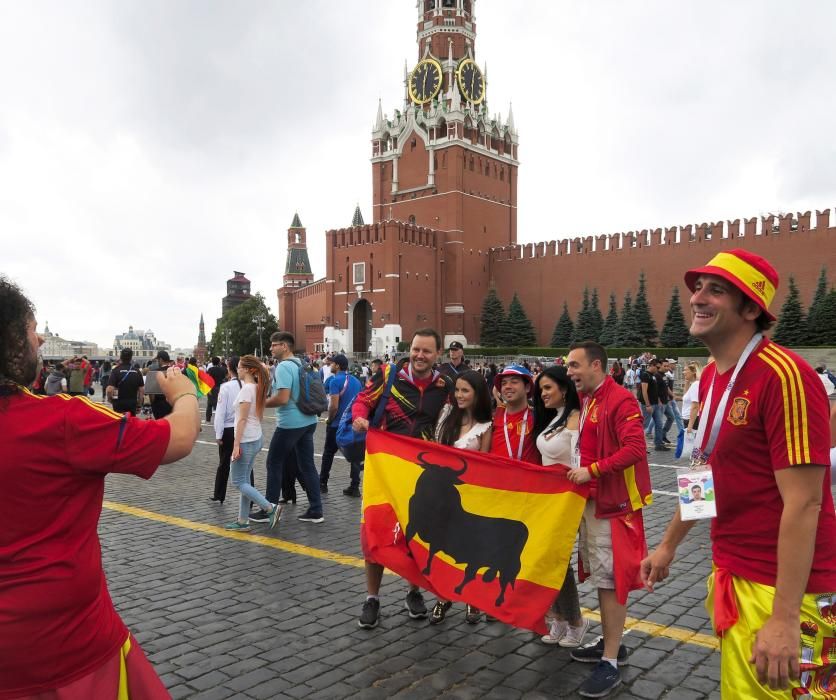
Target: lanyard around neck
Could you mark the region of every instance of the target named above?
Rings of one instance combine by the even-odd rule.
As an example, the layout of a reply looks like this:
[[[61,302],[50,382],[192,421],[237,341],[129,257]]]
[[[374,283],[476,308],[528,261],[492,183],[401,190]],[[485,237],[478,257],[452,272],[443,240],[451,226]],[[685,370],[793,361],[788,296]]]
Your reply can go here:
[[[752,353],[762,339],[762,334],[756,333],[750,340],[740,357],[736,365],[733,373],[719,402],[713,418],[710,432],[707,442],[703,445],[707,428],[708,421],[701,421],[695,441],[695,444],[701,448],[703,458],[708,458],[713,450],[717,440],[728,400],[739,373],[743,368]],[[713,380],[705,399],[704,405],[710,412],[714,384]]]
[[[516,459],[520,460],[522,456],[527,426],[527,420],[530,408],[526,407],[522,420],[522,423],[519,442]],[[503,423],[504,435],[508,456],[514,458],[513,450],[510,442],[507,424],[507,417],[508,413],[507,408],[503,414]]]

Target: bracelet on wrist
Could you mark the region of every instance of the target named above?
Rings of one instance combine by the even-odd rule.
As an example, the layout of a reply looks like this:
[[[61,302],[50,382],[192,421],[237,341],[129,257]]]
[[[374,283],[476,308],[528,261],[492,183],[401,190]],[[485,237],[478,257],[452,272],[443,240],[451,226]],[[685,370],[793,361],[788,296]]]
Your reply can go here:
[[[184,392],[174,397],[170,404],[173,408],[177,401],[181,398],[185,396],[191,396],[197,399],[196,393],[192,392]]]

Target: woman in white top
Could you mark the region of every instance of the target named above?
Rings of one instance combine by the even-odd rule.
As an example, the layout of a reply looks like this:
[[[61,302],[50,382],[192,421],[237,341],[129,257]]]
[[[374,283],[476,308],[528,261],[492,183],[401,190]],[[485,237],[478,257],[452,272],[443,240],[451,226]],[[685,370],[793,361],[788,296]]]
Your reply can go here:
[[[492,427],[491,400],[487,383],[481,374],[473,370],[467,370],[456,376],[454,403],[445,405],[440,413],[435,430],[435,439],[438,443],[466,450],[488,452],[490,448]],[[442,623],[453,602],[439,599],[433,608],[430,617],[430,624]],[[468,604],[466,608],[465,620],[470,624],[477,624],[482,616],[480,610]]]
[[[699,364],[693,362],[686,365],[683,371],[683,375],[685,383],[685,389],[682,400],[681,416],[688,432],[692,432],[697,426],[699,407],[699,378],[701,373]]]
[[[236,409],[235,400],[243,385],[242,381],[237,377],[239,357],[233,356],[226,361],[227,373],[226,381],[220,386],[214,416],[213,416],[216,441],[218,445],[219,463],[216,473],[212,501],[223,503],[226,497],[227,487],[229,476],[231,459],[234,443],[234,429],[236,418]]]
[[[234,440],[231,458],[231,477],[233,485],[237,487],[241,493],[238,518],[235,522],[225,525],[226,529],[236,531],[250,531],[249,516],[251,502],[257,503],[261,508],[269,513],[269,528],[274,528],[280,519],[281,507],[276,504],[271,504],[249,481],[255,459],[264,444],[261,425],[265,402],[270,390],[269,372],[264,364],[253,355],[245,355],[240,358],[238,365],[238,377],[243,384],[234,401],[236,409],[236,420],[234,428]]]
[[[576,449],[579,436],[579,426],[580,402],[575,385],[569,378],[565,367],[556,365],[546,369],[536,380],[534,392],[534,408],[535,422],[533,434],[544,466],[558,465],[571,466],[573,453]],[[582,617],[574,572],[570,563],[561,589],[546,620],[550,632],[540,638],[545,644],[558,644],[563,647],[578,647],[582,642],[590,622]]]

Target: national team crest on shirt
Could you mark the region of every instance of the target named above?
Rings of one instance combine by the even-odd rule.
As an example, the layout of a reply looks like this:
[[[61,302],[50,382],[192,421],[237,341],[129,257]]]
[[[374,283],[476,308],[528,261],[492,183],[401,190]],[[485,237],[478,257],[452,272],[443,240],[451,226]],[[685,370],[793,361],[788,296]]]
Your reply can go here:
[[[732,406],[730,408],[727,419],[730,423],[736,426],[746,425],[748,421],[747,415],[750,404],[750,400],[743,397],[739,397],[734,399]]]
[[[599,405],[594,405],[590,412],[589,418],[592,423],[598,423],[599,419]]]

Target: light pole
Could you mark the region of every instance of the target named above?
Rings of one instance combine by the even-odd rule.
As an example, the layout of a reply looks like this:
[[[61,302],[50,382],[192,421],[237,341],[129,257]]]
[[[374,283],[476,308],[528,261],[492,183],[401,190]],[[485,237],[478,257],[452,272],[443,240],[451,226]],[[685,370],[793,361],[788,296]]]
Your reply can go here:
[[[230,330],[227,328],[223,330],[224,344],[224,353],[226,358],[229,358],[231,349],[230,346]]]
[[[264,325],[267,319],[263,314],[259,314],[252,319],[252,322],[256,324],[259,338],[258,356],[260,359],[263,355],[263,349],[262,336]]]

